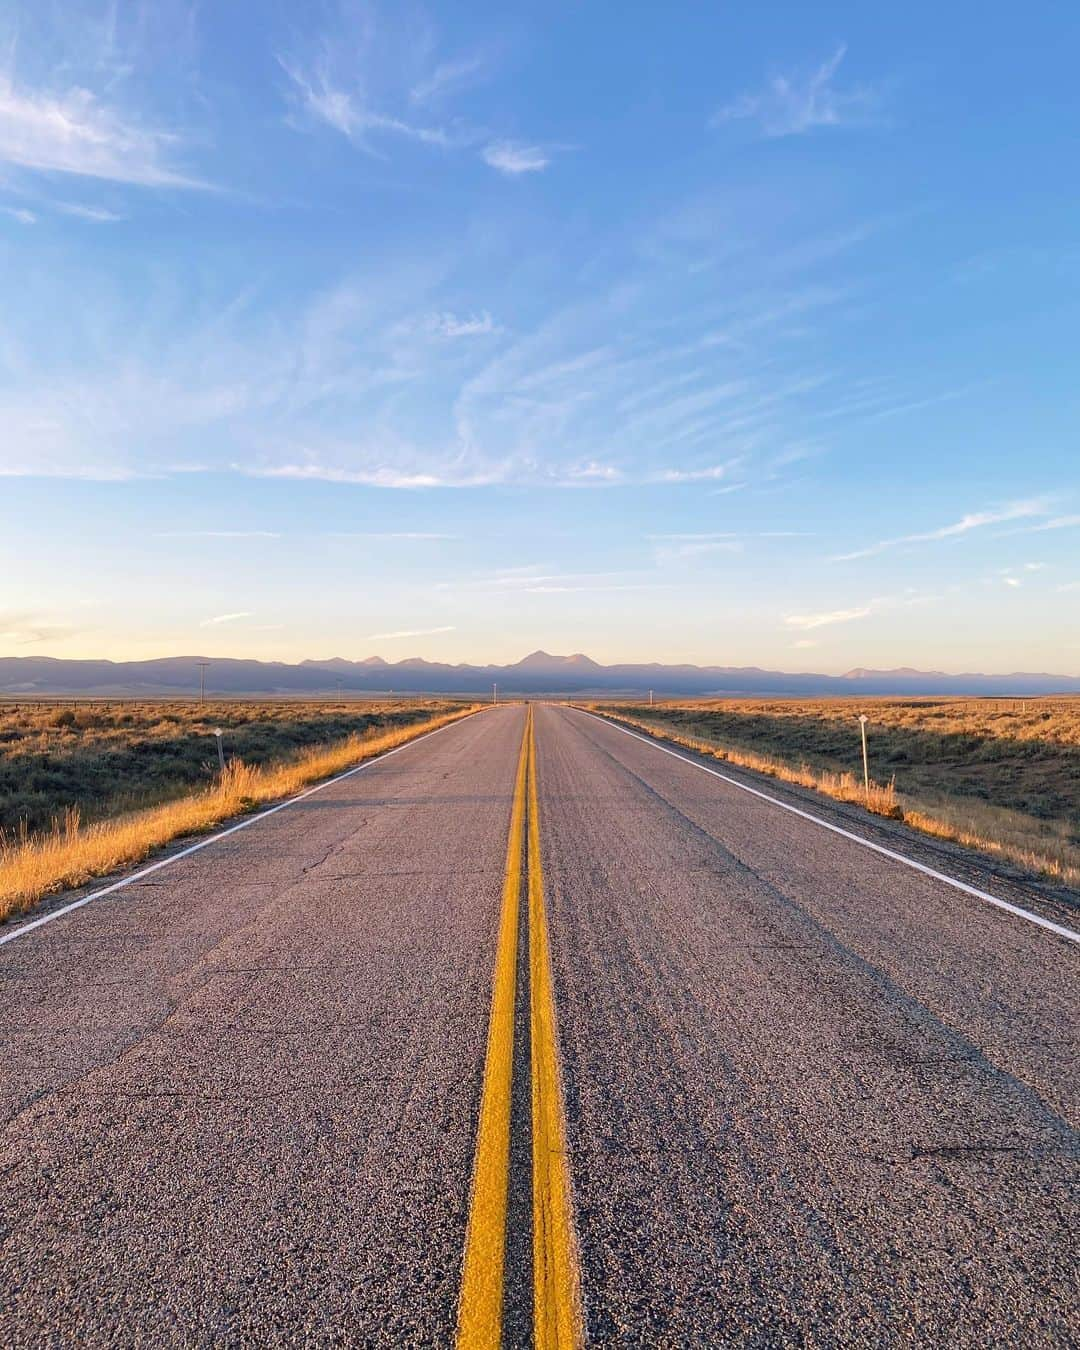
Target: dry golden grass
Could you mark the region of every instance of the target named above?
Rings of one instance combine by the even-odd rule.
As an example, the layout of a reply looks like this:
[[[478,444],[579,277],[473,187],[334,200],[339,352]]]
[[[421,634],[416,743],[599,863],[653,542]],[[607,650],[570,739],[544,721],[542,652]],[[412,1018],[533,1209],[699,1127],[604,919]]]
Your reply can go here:
[[[847,700],[779,701],[732,700],[642,705],[592,705],[593,709],[695,750],[896,818],[921,831],[984,852],[1069,886],[1080,885],[1080,700],[977,701],[955,700],[868,700],[856,705]],[[871,766],[889,772],[888,783],[871,783],[869,802],[863,790],[858,713],[869,716]]]
[[[450,699],[352,700],[348,701],[257,699],[199,702],[192,700],[69,701],[65,706],[23,701],[0,701],[0,833],[45,832],[74,807],[84,822],[109,818],[186,796],[209,786],[219,773],[214,728],[222,729],[225,756],[259,768],[358,735],[420,722],[461,705]]]
[[[83,884],[93,878],[145,859],[154,849],[180,837],[210,829],[256,805],[288,796],[307,785],[331,776],[419,736],[472,714],[474,705],[405,726],[353,736],[344,741],[307,752],[290,760],[256,768],[234,760],[209,788],[151,808],[84,825],[74,808],[48,833],[0,839],[0,921],[25,911],[47,894]]]

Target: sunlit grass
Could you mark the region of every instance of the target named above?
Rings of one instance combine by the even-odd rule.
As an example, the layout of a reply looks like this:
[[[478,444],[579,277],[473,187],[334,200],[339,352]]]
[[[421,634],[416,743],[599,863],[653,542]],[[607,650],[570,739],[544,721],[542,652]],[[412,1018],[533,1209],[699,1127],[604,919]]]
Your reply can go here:
[[[335,774],[470,714],[476,708],[467,707],[405,726],[352,737],[280,762],[256,768],[234,760],[209,788],[142,810],[84,825],[73,809],[47,833],[0,839],[0,921],[23,912],[50,893],[82,885],[93,879],[145,859],[153,850],[173,840],[210,829],[255,806],[289,796],[305,786]]]

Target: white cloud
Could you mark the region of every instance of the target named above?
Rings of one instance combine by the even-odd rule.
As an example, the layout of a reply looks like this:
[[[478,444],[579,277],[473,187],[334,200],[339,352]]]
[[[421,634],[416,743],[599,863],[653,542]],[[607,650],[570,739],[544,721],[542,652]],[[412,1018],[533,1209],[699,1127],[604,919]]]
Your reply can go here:
[[[611,592],[629,592],[667,589],[667,587],[651,583],[636,583],[632,584],[587,586],[567,585],[549,585],[545,584],[523,588],[525,593],[532,594],[606,593]]]
[[[37,214],[27,209],[4,206],[0,208],[0,213],[5,215],[23,225],[28,226],[36,224],[38,219]]]
[[[467,337],[496,333],[498,328],[489,312],[483,311],[482,313],[461,317],[449,312],[433,315],[431,321],[432,330],[441,336],[449,338]]]
[[[239,611],[215,616],[202,621],[199,626],[204,628],[207,627],[229,624],[246,618],[253,617],[252,612],[248,611]]]
[[[668,544],[655,549],[655,557],[659,564],[723,553],[739,553],[743,551],[743,545],[739,540],[703,539],[695,541],[689,540],[684,542]]]
[[[420,630],[402,630],[368,635],[368,640],[379,641],[414,638],[456,631],[456,627],[452,625],[446,625]]]
[[[451,96],[472,85],[486,73],[488,62],[480,54],[454,60],[442,62],[413,85],[409,92],[410,100],[415,103],[430,103]]]
[[[443,533],[404,531],[402,532],[329,532],[322,536],[328,538],[347,538],[384,539],[418,541],[443,541],[460,539],[461,535]]]
[[[514,176],[541,171],[548,167],[551,157],[548,151],[538,146],[524,144],[507,140],[499,140],[490,143],[483,148],[482,157],[489,166],[508,176]]]
[[[76,87],[59,96],[17,91],[9,77],[0,76],[0,161],[22,168],[52,173],[64,173],[150,187],[198,188],[207,186],[169,166],[168,159],[178,140],[175,134],[144,128],[127,121],[115,110],[100,103],[90,91]]]
[[[54,209],[63,214],[96,224],[121,222],[125,217],[105,208],[93,207],[73,203],[57,202],[52,204]]]
[[[763,89],[754,94],[744,94],[714,114],[710,124],[716,126],[735,121],[749,120],[757,123],[763,136],[773,138],[804,134],[820,127],[835,127],[866,123],[879,102],[878,94],[870,88],[855,86],[842,90],[835,87],[833,81],[846,54],[846,47],[841,44],[831,56],[806,77],[774,75]]]
[[[566,472],[566,479],[573,483],[600,484],[611,484],[622,480],[622,472],[614,466],[593,461],[569,467]]]
[[[833,561],[852,561],[877,555],[896,547],[925,542],[933,542],[962,536],[972,531],[1003,522],[1045,514],[1046,502],[1037,498],[1015,502],[996,510],[969,513],[956,522],[933,530],[883,540],[865,548],[848,553],[834,556]]]
[[[172,531],[155,533],[154,538],[202,538],[239,540],[254,539],[278,539],[282,537],[280,533],[268,531],[231,531],[198,530],[194,531]]]
[[[480,474],[464,474],[460,476],[453,473],[403,470],[387,466],[376,466],[366,469],[348,469],[312,463],[308,464],[290,464],[260,468],[241,467],[241,471],[252,477],[258,477],[351,484],[406,490],[445,487],[462,487],[487,485],[500,479],[492,475]]]
[[[1031,527],[1032,532],[1038,532],[1069,528],[1074,528],[1080,526],[1080,514],[1057,517],[1036,526]]]
[[[789,615],[784,618],[784,623],[789,627],[807,631],[823,627],[852,622],[880,613],[904,607],[919,605],[934,599],[933,595],[918,592],[913,589],[909,589],[899,595],[875,597],[861,605],[818,613]]]
[[[1019,588],[1022,584],[1020,580],[1014,577],[1008,576],[1002,579],[1005,585],[1012,588]]]
[[[788,626],[804,630],[810,630],[831,625],[850,622],[864,618],[873,613],[873,605],[863,606],[812,614],[786,616],[784,621]]]
[[[71,636],[80,630],[70,626],[41,621],[41,616],[30,613],[14,613],[10,612],[0,613],[0,642],[18,646],[26,646],[63,639]]]
[[[279,63],[292,82],[302,108],[314,120],[322,122],[346,137],[364,151],[377,156],[378,152],[372,142],[379,134],[401,137],[429,145],[447,147],[454,143],[454,139],[445,128],[415,125],[397,117],[379,112],[366,105],[359,90],[349,91],[335,84],[325,67],[320,67],[307,71],[279,57]]]
[[[690,482],[721,479],[731,470],[729,465],[720,464],[694,469],[671,469],[665,470],[656,475],[657,481],[672,483]]]

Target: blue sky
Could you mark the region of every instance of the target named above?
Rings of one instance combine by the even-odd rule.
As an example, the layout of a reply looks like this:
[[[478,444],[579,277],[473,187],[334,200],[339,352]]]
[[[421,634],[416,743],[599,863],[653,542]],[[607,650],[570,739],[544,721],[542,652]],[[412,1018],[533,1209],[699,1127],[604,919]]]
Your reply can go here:
[[[1080,672],[1079,205],[1075,181],[1080,13],[1060,4],[765,4],[292,4],[54,3],[4,6],[0,50],[0,654],[131,658],[170,654],[514,660],[538,645],[604,660],[674,660],[834,671],[856,666]]]

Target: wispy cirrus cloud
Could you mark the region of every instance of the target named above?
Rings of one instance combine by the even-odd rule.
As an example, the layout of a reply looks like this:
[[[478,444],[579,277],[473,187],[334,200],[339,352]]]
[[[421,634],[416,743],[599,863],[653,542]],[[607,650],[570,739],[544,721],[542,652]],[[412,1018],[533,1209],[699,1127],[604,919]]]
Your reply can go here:
[[[211,617],[201,621],[199,626],[203,628],[226,625],[254,616],[252,611],[236,611]]]
[[[59,94],[17,88],[9,75],[0,76],[0,162],[26,170],[74,175],[145,187],[198,189],[208,185],[174,166],[171,161],[181,139],[174,133],[143,126],[100,101],[90,90],[76,87]]]
[[[774,74],[760,91],[743,94],[714,113],[709,123],[714,127],[737,121],[755,121],[763,137],[774,138],[805,134],[816,129],[865,124],[874,114],[880,103],[880,92],[866,85],[838,88],[834,81],[848,50],[843,43],[823,62],[807,75]]]
[[[460,535],[445,533],[410,531],[395,531],[391,532],[328,532],[321,536],[327,538],[379,539],[388,540],[417,541],[447,541],[461,539]]]
[[[368,640],[379,641],[406,639],[452,632],[456,631],[456,625],[444,625],[425,629],[400,630],[388,632],[377,633],[368,635]]]
[[[360,89],[350,90],[335,84],[333,78],[324,65],[307,70],[279,56],[279,63],[292,83],[296,100],[303,111],[312,119],[325,124],[345,136],[360,149],[377,157],[382,156],[377,144],[379,136],[396,136],[433,146],[447,147],[455,143],[448,128],[417,124],[376,110],[367,105]]]
[[[700,539],[660,545],[654,550],[657,563],[661,565],[668,563],[706,557],[719,554],[737,554],[743,552],[744,546],[740,540]]]
[[[551,162],[551,153],[540,146],[505,140],[497,140],[486,145],[481,152],[483,160],[491,167],[508,176],[513,177],[540,172],[547,168]]]
[[[15,646],[29,646],[63,639],[75,634],[80,630],[69,625],[54,623],[42,618],[40,614],[5,612],[0,611],[0,643]]]
[[[657,481],[668,483],[676,483],[710,481],[722,479],[730,472],[730,466],[726,464],[717,464],[694,468],[672,468],[661,471],[656,475]]]
[[[251,477],[346,484],[404,490],[436,488],[485,486],[502,480],[495,467],[487,471],[458,470],[456,465],[437,470],[410,470],[383,464],[362,468],[349,468],[314,461],[309,463],[274,465],[263,467],[243,467],[242,472]]]
[[[471,337],[492,334],[498,332],[498,327],[489,312],[485,311],[468,316],[459,316],[453,313],[446,312],[432,316],[431,325],[433,331],[443,337],[452,338]]]
[[[62,202],[54,202],[51,207],[59,213],[95,224],[119,223],[125,219],[123,215],[105,208],[74,203]]]
[[[259,530],[246,531],[226,530],[195,530],[191,531],[174,531],[156,532],[154,537],[177,539],[185,538],[192,539],[256,540],[276,540],[282,537],[279,532]]]
[[[802,631],[811,631],[819,628],[854,622],[883,612],[926,603],[935,597],[915,591],[908,591],[900,595],[874,597],[863,604],[826,611],[786,615],[783,622],[787,627]]]
[[[429,73],[423,74],[409,90],[409,101],[419,104],[434,103],[459,93],[480,81],[489,71],[491,65],[486,54],[476,53],[468,56],[439,62]]]
[[[321,123],[344,136],[360,150],[377,158],[386,158],[392,141],[412,142],[445,151],[476,152],[485,164],[510,178],[541,171],[549,165],[554,151],[537,144],[509,139],[462,116],[450,114],[448,104],[494,70],[490,49],[439,60],[430,26],[419,36],[394,8],[369,5],[362,10],[341,6],[334,21],[315,38],[310,37],[298,50],[278,53],[277,59],[289,82],[287,94],[295,112],[289,119],[295,127]]]
[[[1031,527],[1029,532],[1041,532],[1080,527],[1080,514],[1073,514],[1056,517]]]
[[[873,605],[865,605],[808,614],[785,615],[784,623],[790,627],[802,630],[811,630],[827,626],[846,623],[868,617],[873,611]]]
[[[1028,499],[1013,502],[1001,508],[968,513],[956,521],[936,529],[885,539],[861,549],[833,556],[832,561],[842,562],[858,560],[878,555],[895,548],[961,537],[982,528],[1022,518],[1044,515],[1047,509],[1046,499]]]

